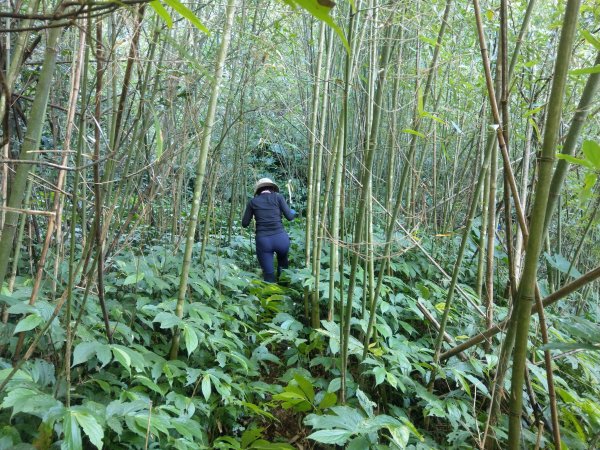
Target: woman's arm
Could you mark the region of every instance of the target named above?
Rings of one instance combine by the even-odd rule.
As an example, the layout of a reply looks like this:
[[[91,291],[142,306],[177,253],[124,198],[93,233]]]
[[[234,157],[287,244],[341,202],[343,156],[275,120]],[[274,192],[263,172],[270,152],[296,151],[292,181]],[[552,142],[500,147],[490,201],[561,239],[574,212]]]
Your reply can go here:
[[[295,216],[295,212],[290,209],[282,195],[278,194],[278,196],[279,206],[281,211],[288,221],[294,220]]]
[[[244,228],[248,227],[252,218],[253,214],[253,210],[252,205],[250,200],[247,205],[242,219],[242,223],[241,223]]]

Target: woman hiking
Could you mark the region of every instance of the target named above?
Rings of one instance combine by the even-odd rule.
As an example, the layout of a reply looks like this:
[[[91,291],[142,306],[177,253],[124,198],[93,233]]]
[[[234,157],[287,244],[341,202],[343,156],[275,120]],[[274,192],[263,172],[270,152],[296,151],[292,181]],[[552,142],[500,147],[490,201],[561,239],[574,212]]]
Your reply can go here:
[[[242,224],[244,228],[248,227],[253,216],[256,222],[256,255],[263,272],[264,281],[272,283],[276,281],[274,266],[274,253],[277,253],[277,275],[280,276],[281,270],[288,267],[288,253],[290,245],[290,239],[282,224],[282,214],[289,222],[295,218],[295,211],[288,206],[284,198],[279,192],[279,187],[270,178],[261,178],[254,186],[254,198],[249,201],[242,219]]]

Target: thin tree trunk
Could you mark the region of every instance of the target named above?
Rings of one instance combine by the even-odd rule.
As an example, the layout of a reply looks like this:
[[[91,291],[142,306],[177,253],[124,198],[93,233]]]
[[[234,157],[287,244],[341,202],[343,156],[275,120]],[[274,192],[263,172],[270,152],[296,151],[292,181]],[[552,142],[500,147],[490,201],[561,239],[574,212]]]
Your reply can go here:
[[[14,178],[11,184],[11,192],[7,207],[12,209],[6,212],[4,224],[0,241],[0,286],[5,278],[17,225],[18,214],[15,210],[19,209],[23,202],[25,189],[31,166],[26,162],[35,161],[41,138],[42,129],[45,122],[45,115],[58,52],[57,43],[63,28],[57,27],[49,31],[44,61],[36,89],[35,97],[32,105],[26,134],[24,138],[19,158],[23,163],[18,165]]]
[[[94,238],[96,251],[98,299],[101,307],[107,339],[112,345],[112,335],[110,327],[109,318],[104,296],[104,264],[102,230],[102,191],[100,183],[100,144],[102,139],[102,135],[100,127],[102,112],[102,99],[103,79],[106,66],[104,57],[102,23],[99,19],[96,24],[96,59],[97,63],[96,78],[95,117],[96,122],[95,127],[95,136],[93,160],[95,163],[93,167],[95,219],[94,222]],[[91,275],[88,279],[88,283],[91,283]]]
[[[48,221],[45,240],[38,260],[36,276],[35,276],[29,301],[29,305],[35,304],[41,284],[44,271],[47,254],[54,234],[56,224],[59,219],[61,212],[62,197],[61,193],[63,189],[66,174],[64,170],[59,170],[54,197],[53,207]],[[72,67],[69,105],[67,111],[66,128],[63,146],[63,155],[60,165],[64,167],[67,163],[70,152],[70,145],[79,91],[85,41],[84,34],[80,32],[78,49],[76,53],[76,60]],[[20,333],[15,349],[15,356],[19,356],[25,335],[24,333]],[[60,228],[57,228],[57,235],[60,235]]]
[[[523,378],[524,374],[532,304],[534,300],[538,262],[543,240],[546,213],[552,175],[554,157],[560,124],[564,92],[577,24],[581,0],[568,0],[557,54],[548,108],[541,154],[530,229],[523,270],[513,313],[517,319],[511,385],[509,427],[509,448],[516,450],[520,447]]]
[[[192,253],[199,209],[206,169],[206,165],[212,132],[216,116],[216,110],[225,61],[231,36],[231,31],[236,3],[236,0],[228,0],[226,11],[225,24],[215,66],[215,72],[211,87],[211,93],[206,118],[204,124],[200,153],[196,169],[196,177],[192,205],[186,235],[186,243],[180,278],[177,302],[175,312],[178,318],[183,318],[183,309],[188,286],[188,279],[191,265]],[[174,330],[169,359],[176,359],[178,354],[180,336],[179,329]]]

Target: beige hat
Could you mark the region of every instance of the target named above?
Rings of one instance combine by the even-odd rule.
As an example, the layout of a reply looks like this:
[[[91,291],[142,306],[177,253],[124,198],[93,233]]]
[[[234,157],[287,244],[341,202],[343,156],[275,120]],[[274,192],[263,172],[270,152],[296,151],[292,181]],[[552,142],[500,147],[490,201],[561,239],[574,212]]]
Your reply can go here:
[[[267,178],[262,178],[257,181],[255,185],[254,190],[255,195],[260,188],[267,187],[271,187],[273,188],[275,192],[279,192],[279,188],[276,183],[274,183],[271,179]]]

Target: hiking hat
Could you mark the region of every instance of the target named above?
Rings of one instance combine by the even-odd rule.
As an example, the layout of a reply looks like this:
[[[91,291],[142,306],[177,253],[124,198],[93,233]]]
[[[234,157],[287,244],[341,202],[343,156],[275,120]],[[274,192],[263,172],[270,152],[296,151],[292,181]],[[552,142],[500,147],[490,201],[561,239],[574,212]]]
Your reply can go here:
[[[255,195],[256,195],[258,190],[264,187],[271,187],[273,188],[275,192],[279,192],[279,188],[276,183],[274,183],[271,179],[267,178],[262,178],[257,181],[255,185],[254,190]]]

